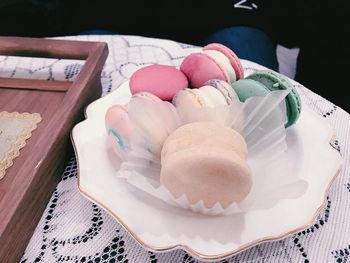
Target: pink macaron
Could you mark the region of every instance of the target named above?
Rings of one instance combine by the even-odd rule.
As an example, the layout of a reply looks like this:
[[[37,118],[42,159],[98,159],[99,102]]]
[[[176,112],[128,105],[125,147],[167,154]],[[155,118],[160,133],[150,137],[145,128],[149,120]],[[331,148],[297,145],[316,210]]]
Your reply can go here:
[[[176,93],[180,90],[184,89],[188,87],[188,81],[186,75],[174,66],[161,65],[155,64],[157,65],[150,65],[142,68],[133,73],[133,75],[131,76],[129,84],[131,93],[134,94],[141,92],[149,92],[163,100],[171,100]]]
[[[201,52],[197,53],[193,53],[187,56],[183,61],[180,67],[180,69],[187,77],[190,83],[193,88],[198,88],[204,85],[204,83],[212,79],[217,79],[222,80],[226,82],[231,83],[239,79],[243,78],[244,74],[242,65],[241,65],[240,61],[233,51],[226,47],[220,44],[210,44],[204,47]]]
[[[187,56],[183,61],[180,67],[180,69],[187,77],[189,81],[192,88],[198,88],[204,85],[204,83],[211,79],[219,79],[224,81],[229,82],[229,77],[224,68],[217,62],[211,57],[206,54],[202,53],[194,53]]]

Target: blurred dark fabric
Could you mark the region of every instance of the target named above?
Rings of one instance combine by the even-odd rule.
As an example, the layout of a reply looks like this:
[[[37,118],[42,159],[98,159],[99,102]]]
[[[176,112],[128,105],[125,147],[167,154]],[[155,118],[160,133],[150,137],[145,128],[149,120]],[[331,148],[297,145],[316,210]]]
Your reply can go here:
[[[347,72],[345,63],[349,60],[349,44],[345,38],[350,35],[349,22],[345,0],[338,1],[312,0],[287,0],[283,1],[273,0],[234,1],[230,0],[206,1],[193,0],[189,1],[181,0],[173,1],[155,0],[151,1],[111,0],[92,0],[88,1],[76,0],[5,0],[0,2],[0,35],[8,35],[42,37],[70,35],[76,35],[89,30],[107,30],[121,34],[138,35],[170,39],[181,42],[198,45],[202,45],[204,39],[217,30],[234,26],[251,26],[262,30],[268,34],[276,44],[280,44],[287,47],[300,47],[296,80],[305,86],[350,112],[350,103],[345,94],[347,86],[343,79]],[[239,3],[244,3],[245,6],[238,7]]]

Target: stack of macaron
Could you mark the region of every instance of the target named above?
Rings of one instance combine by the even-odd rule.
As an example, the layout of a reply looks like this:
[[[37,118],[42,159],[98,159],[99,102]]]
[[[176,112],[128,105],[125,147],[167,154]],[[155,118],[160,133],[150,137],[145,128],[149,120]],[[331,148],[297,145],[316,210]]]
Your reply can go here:
[[[286,98],[286,105],[288,120],[286,128],[296,123],[301,111],[301,101],[298,94],[289,80],[284,76],[272,70],[262,70],[245,77],[242,65],[239,59],[232,50],[221,44],[213,43],[203,47],[199,52],[190,54],[184,58],[179,68],[173,66],[161,65],[149,65],[138,70],[131,76],[129,84],[131,93],[148,92],[153,94],[163,100],[172,102],[176,105],[187,105],[191,104],[191,98],[194,97],[201,102],[194,102],[193,107],[202,102],[202,106],[211,107],[224,104],[222,95],[230,100],[238,98],[241,102],[245,102],[248,98],[256,96],[263,96],[274,90],[292,89]]]
[[[230,83],[224,80],[218,79],[211,79],[207,80],[201,85],[195,88],[188,86],[187,79],[182,75],[180,71],[173,67],[165,66],[171,68],[172,71],[176,72],[170,81],[164,78],[150,80],[147,78],[143,81],[137,79],[143,74],[142,70],[130,79],[130,88],[134,95],[141,91],[148,92],[157,96],[161,99],[171,101],[177,107],[187,106],[198,107],[214,107],[222,105],[228,105],[233,101],[245,102],[248,98],[258,96],[264,96],[273,91],[280,90],[290,89],[291,91],[285,99],[288,121],[285,127],[289,127],[296,123],[301,111],[301,100],[297,92],[290,81],[282,75],[272,70],[264,70],[258,71],[246,77]],[[166,94],[163,87],[170,87],[172,91]],[[147,70],[152,70],[160,67],[148,67]],[[203,83],[198,81],[197,83]]]
[[[135,94],[139,92],[149,92],[157,96],[161,99],[171,101],[178,91],[188,88],[200,88],[208,81],[213,79],[222,80],[228,83],[231,83],[244,77],[244,71],[239,59],[232,50],[225,46],[220,44],[215,43],[205,46],[199,53],[193,53],[185,57],[179,68],[173,66],[163,65],[150,65],[139,69],[131,76],[129,84],[131,93]]]
[[[130,78],[129,85],[132,96],[129,105],[116,105],[109,108],[105,116],[105,124],[116,154],[121,159],[125,161],[127,149],[132,148],[133,140],[136,136],[142,134],[144,150],[159,159],[161,166],[159,182],[177,199],[184,194],[192,205],[201,200],[207,209],[218,203],[224,208],[229,206],[233,202],[239,202],[247,196],[252,186],[252,177],[246,161],[247,157],[247,145],[242,135],[231,126],[226,126],[219,122],[211,121],[197,121],[180,123],[179,112],[185,112],[192,109],[215,108],[237,104],[241,105],[251,97],[264,96],[276,90],[292,90],[285,98],[287,121],[285,128],[295,124],[300,114],[301,108],[301,102],[297,92],[287,78],[273,70],[263,70],[244,77],[243,68],[239,60],[232,50],[220,44],[211,44],[204,47],[201,52],[191,54],[185,57],[179,68],[165,65],[150,65],[137,70]]]
[[[247,163],[247,146],[243,137],[236,131],[229,127],[213,121],[193,122],[182,125],[175,116],[176,108],[172,103],[162,101],[151,93],[143,92],[133,95],[128,105],[114,105],[107,110],[105,117],[105,123],[108,133],[109,145],[114,151],[116,157],[122,161],[128,162],[128,166],[150,168],[159,166],[159,183],[165,187],[176,199],[184,195],[192,206],[202,200],[204,207],[210,209],[218,203],[224,209],[234,202],[238,202],[244,199],[252,187],[252,178],[250,169]],[[200,99],[196,101],[189,90],[183,90],[176,98],[179,107],[188,101],[200,107],[214,107],[231,103],[231,97],[213,86],[208,85],[202,89],[196,89]],[[222,88],[218,83],[224,84],[227,89],[229,84],[219,81],[215,81],[217,87]],[[201,103],[201,98],[204,98],[205,105]]]

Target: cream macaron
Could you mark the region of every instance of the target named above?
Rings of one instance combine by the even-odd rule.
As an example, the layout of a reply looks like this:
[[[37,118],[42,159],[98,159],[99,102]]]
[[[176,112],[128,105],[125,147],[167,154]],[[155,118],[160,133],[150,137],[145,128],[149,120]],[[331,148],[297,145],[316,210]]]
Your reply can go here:
[[[165,186],[176,199],[185,194],[191,204],[195,204],[202,199],[205,207],[210,208],[218,202],[224,209],[234,202],[238,202],[244,199],[250,191],[252,184],[252,179],[250,169],[246,163],[247,153],[247,147],[243,138],[239,133],[232,129],[214,122],[195,122],[184,125],[177,129],[165,140],[161,154],[161,173],[160,180],[161,184]]]
[[[203,86],[199,88],[189,89],[185,89],[178,92],[173,98],[172,103],[177,107],[194,107],[198,108],[203,107],[211,107],[211,108],[223,105],[230,105],[234,101],[239,102],[239,99],[233,88],[226,82],[218,79],[214,79],[206,82]]]

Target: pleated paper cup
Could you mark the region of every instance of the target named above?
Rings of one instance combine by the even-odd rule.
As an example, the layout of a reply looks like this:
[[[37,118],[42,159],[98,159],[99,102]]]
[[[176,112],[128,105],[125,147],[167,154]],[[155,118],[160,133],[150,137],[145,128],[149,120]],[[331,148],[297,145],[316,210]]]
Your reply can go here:
[[[287,121],[285,98],[291,90],[270,91],[266,96],[248,98],[245,102],[235,102],[230,105],[211,108],[196,108],[192,107],[177,109],[169,102],[155,102],[140,98],[131,98],[128,108],[130,118],[133,124],[134,133],[128,140],[128,148],[123,150],[122,156],[124,156],[120,168],[116,173],[117,178],[124,180],[138,189],[170,205],[207,215],[225,215],[244,212],[255,209],[260,209],[267,205],[279,201],[270,196],[273,191],[278,191],[298,180],[293,177],[292,169],[287,168],[286,150],[287,150],[285,125]],[[167,137],[176,129],[185,124],[199,121],[210,121],[217,122],[238,131],[246,141],[248,151],[247,163],[251,170],[253,183],[251,191],[243,201],[232,203],[224,209],[218,201],[211,207],[206,207],[202,200],[192,205],[185,194],[176,199],[169,190],[160,184],[160,173],[161,169],[160,152]]]

